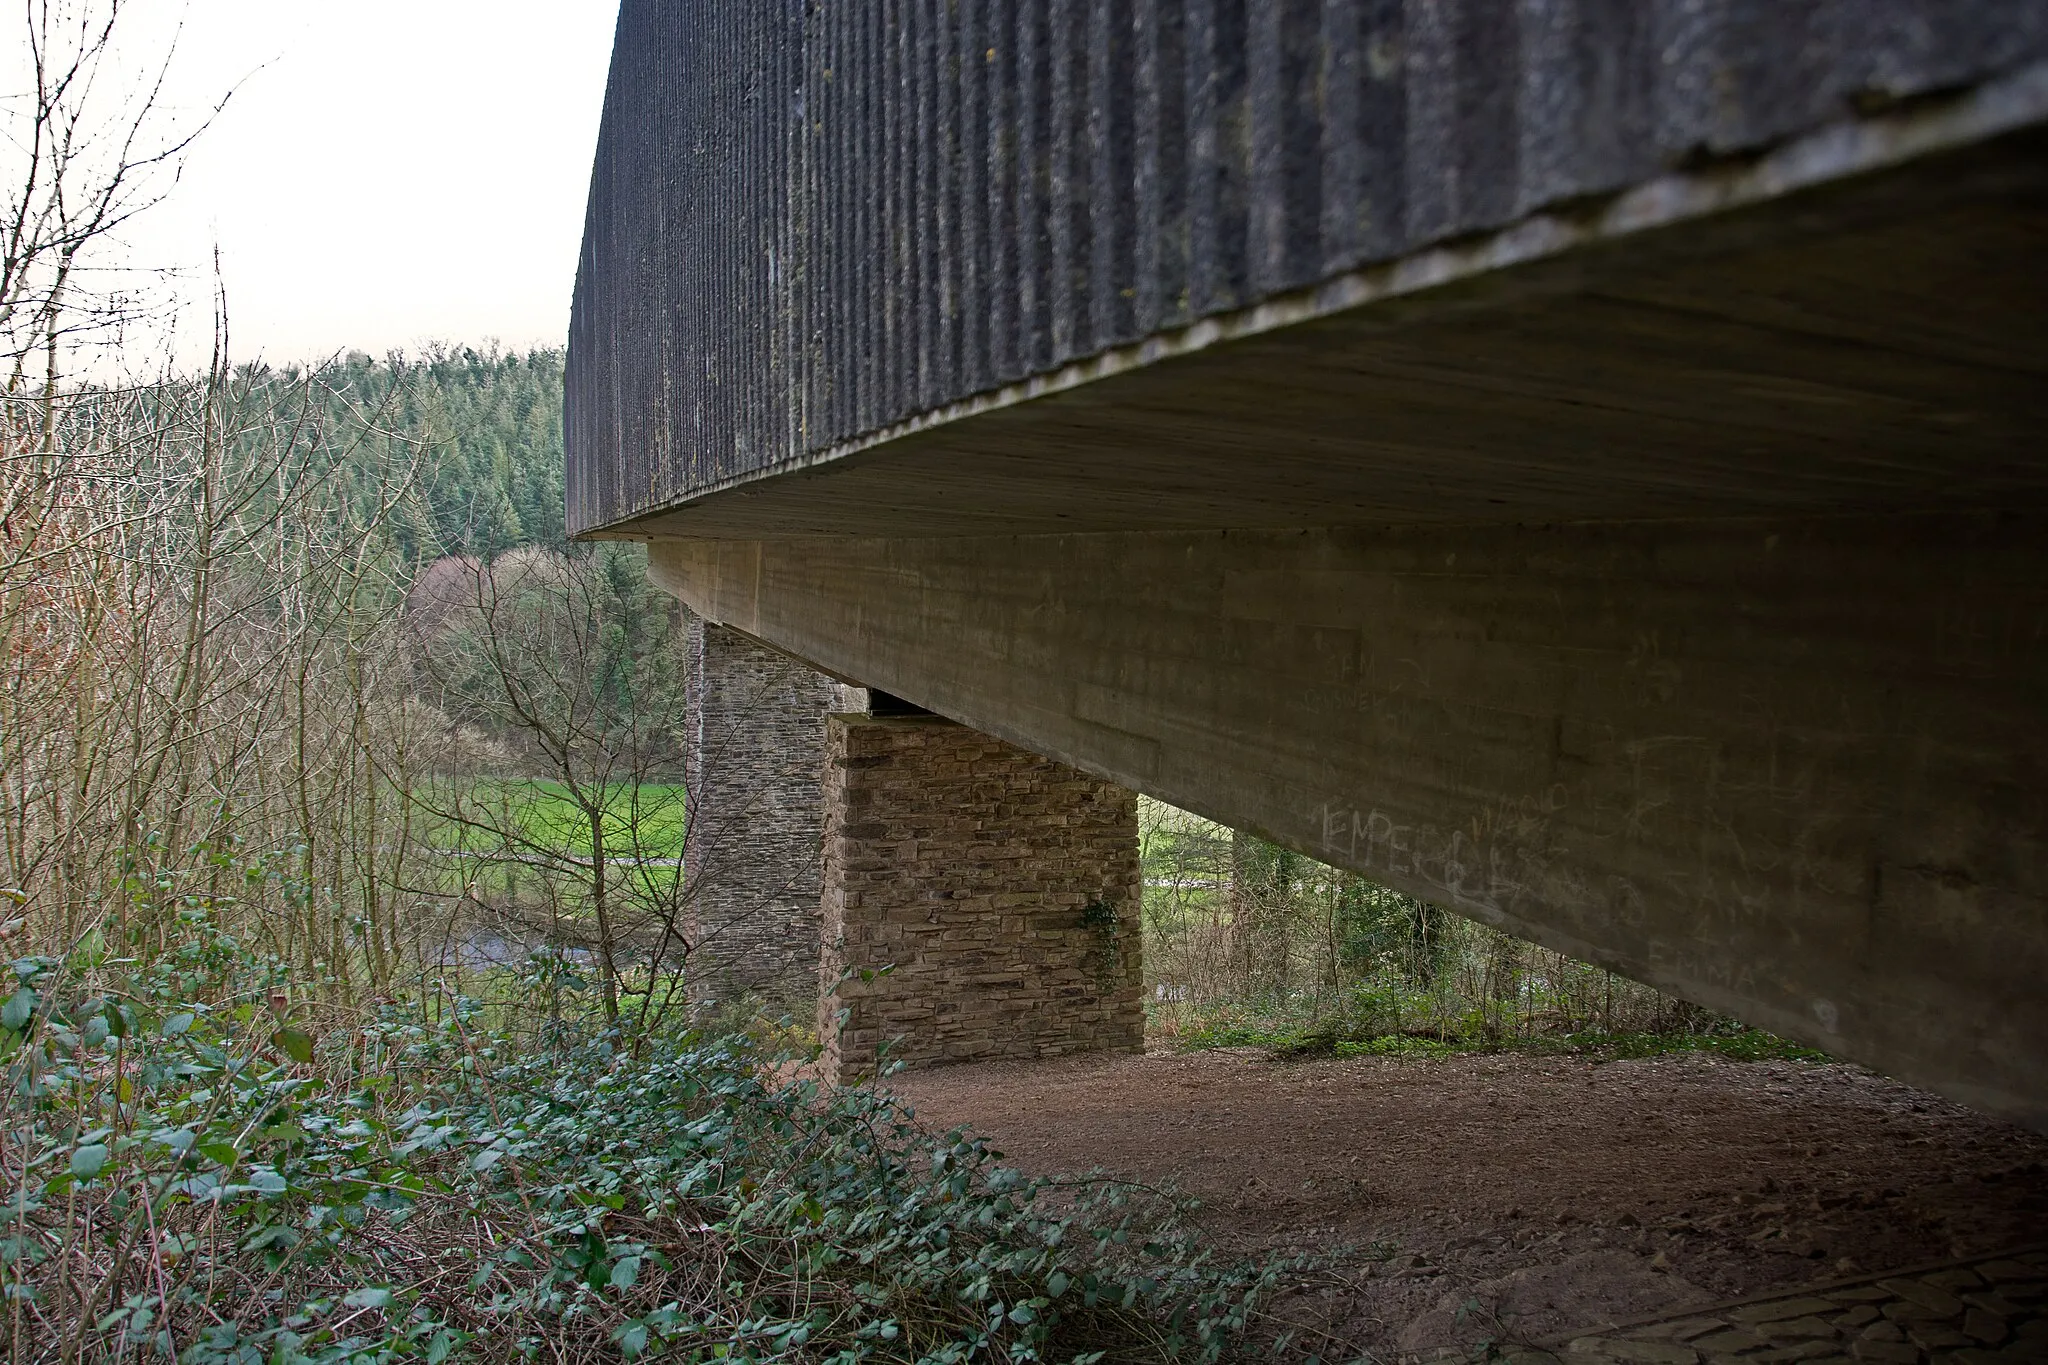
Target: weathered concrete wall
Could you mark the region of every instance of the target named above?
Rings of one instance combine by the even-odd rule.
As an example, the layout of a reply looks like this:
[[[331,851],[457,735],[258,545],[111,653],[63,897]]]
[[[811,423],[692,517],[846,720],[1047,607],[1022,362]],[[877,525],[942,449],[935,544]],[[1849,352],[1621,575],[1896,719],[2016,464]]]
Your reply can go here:
[[[757,642],[686,612],[688,833],[686,842],[691,994],[699,1002],[726,999],[743,990],[806,1009],[815,987],[820,929],[819,908],[826,714],[865,703],[860,690],[848,688]]]
[[[567,373],[568,521],[576,531],[611,525],[764,472],[844,457],[891,428],[946,420],[1055,385],[1202,344],[1212,319],[1241,332],[1337,304],[1377,287],[1373,267],[1525,223],[1540,230],[1488,245],[1481,266],[1573,239],[1577,223],[1682,166],[1728,166],[1846,120],[1981,84],[2048,57],[2048,5],[2041,0],[1173,0],[966,0],[937,6],[625,0],[604,108],[573,310]],[[1633,232],[1687,201],[1666,191],[1628,205],[1611,230]],[[1726,183],[1676,215],[1728,207]],[[1448,260],[1405,273],[1440,283]]]
[[[2048,701],[2048,519],[1992,514],[1523,527],[1484,526],[880,540],[654,543],[656,577],[700,611],[991,733],[1697,1001],[2044,1128],[2048,1121]]]
[[[908,1063],[1042,1056],[1085,1050],[1132,1051],[1142,1048],[1137,812],[1134,793],[939,717],[835,716],[829,722],[820,1025],[828,1073],[849,1079],[875,1066],[880,1048]],[[1092,906],[1106,907],[1119,923],[1113,928]]]

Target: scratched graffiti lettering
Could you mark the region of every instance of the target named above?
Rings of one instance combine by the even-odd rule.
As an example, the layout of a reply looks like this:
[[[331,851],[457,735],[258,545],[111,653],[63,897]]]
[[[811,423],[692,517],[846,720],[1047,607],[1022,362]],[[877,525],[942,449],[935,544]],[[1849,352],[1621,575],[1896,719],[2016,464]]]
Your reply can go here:
[[[1462,829],[1446,830],[1433,825],[1399,822],[1378,809],[1364,810],[1328,801],[1320,809],[1321,846],[1326,860],[1366,872],[1381,872],[1393,878],[1420,881],[1455,904],[1494,919],[1517,912],[1528,891],[1517,871],[1524,858],[1494,842],[1480,839]]]

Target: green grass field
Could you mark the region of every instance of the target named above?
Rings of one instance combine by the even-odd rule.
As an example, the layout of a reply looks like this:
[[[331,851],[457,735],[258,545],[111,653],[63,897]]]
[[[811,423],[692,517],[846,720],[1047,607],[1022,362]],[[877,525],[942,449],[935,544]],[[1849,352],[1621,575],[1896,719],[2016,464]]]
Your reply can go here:
[[[499,843],[492,830],[504,829],[531,843],[579,857],[589,856],[593,850],[591,819],[563,784],[546,780],[499,777],[429,791],[422,802],[429,808],[419,837],[431,847],[452,852],[477,853],[497,850]],[[685,790],[681,784],[644,784],[620,787],[607,794],[602,810],[607,852],[616,857],[674,859],[683,856],[687,825]]]

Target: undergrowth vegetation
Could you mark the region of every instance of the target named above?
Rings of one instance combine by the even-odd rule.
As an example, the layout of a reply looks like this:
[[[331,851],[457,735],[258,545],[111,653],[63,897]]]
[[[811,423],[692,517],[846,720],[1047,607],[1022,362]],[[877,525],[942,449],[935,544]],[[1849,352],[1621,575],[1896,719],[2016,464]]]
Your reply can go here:
[[[1595,966],[1545,949],[1333,867],[1149,800],[1144,805],[1145,953],[1151,1033],[1184,1048],[1258,1047],[1289,1055],[1438,1057],[1476,1051],[1568,1052],[1612,1059],[1690,1050],[1741,1060],[1822,1059],[1822,1055]]]
[[[0,1264],[8,1358],[16,1361],[357,1362],[473,1360],[1052,1361],[1219,1359],[1288,1265],[1220,1265],[1198,1244],[1171,1198],[1106,1181],[1060,1186],[1023,1179],[977,1139],[928,1133],[884,1092],[823,1089],[741,1035],[607,1030],[581,982],[553,979],[542,1010],[539,978],[504,982],[518,995],[493,1002],[434,991],[348,1010],[302,998],[283,963],[261,957],[191,901],[180,947],[149,962],[115,956],[94,936],[67,955],[13,962],[0,1037],[6,1060]]]
[[[1741,1061],[1788,1060],[1823,1061],[1828,1054],[1725,1019],[1713,1018],[1698,1030],[1611,1032],[1590,1030],[1493,1039],[1465,1034],[1436,1035],[1377,1031],[1371,1021],[1334,1020],[1305,1022],[1222,1009],[1201,1017],[1175,1034],[1178,1046],[1190,1050],[1240,1047],[1265,1049],[1287,1056],[1332,1056],[1343,1058],[1374,1056],[1440,1058],[1478,1052],[1516,1052],[1581,1055],[1600,1060],[1618,1060],[1683,1053],[1701,1053]]]

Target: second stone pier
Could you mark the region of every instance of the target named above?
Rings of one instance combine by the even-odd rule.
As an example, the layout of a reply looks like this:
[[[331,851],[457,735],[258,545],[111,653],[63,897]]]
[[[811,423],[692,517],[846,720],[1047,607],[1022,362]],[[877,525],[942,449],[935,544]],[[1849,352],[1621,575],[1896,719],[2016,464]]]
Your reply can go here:
[[[686,612],[684,630],[688,706],[686,735],[689,808],[687,930],[692,946],[689,993],[699,1008],[752,999],[771,1009],[811,1010],[817,977],[822,772],[827,714],[863,703],[865,690],[845,686],[737,633]]]
[[[1143,1041],[1139,922],[1141,899],[1136,798],[1132,792],[936,716],[834,715],[827,723],[820,1032],[828,1075],[850,1083],[887,1060],[920,1063],[1048,1056],[1077,1051],[1138,1051]]]

